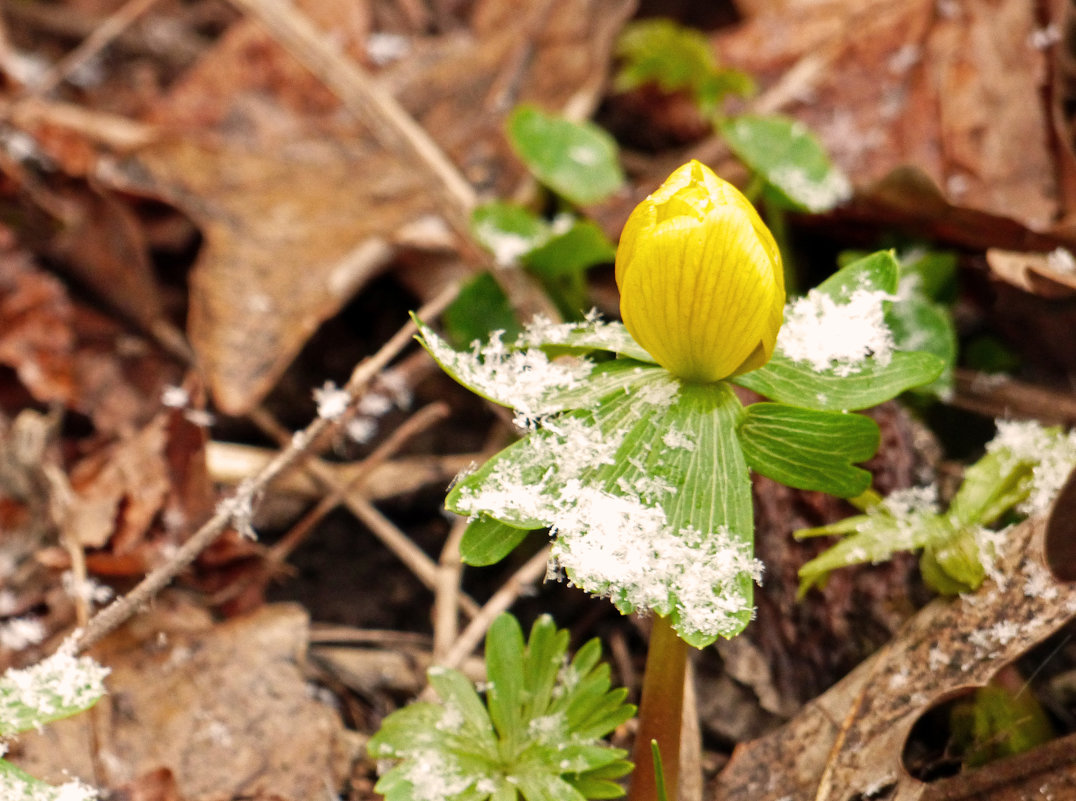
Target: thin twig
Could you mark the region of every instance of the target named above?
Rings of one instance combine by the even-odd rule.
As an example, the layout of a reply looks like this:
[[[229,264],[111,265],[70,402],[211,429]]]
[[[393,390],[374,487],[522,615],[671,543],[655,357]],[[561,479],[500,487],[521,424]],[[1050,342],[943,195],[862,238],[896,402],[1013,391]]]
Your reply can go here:
[[[304,455],[308,447],[333,425],[334,421],[319,417],[294,436],[288,446],[252,479],[239,489],[230,502],[220,504],[212,517],[185,542],[181,545],[169,560],[152,571],[131,591],[113,602],[95,615],[77,639],[77,650],[84,651],[134,615],[231,525],[244,506],[250,507],[271,482]],[[408,321],[379,351],[359,364],[353,372],[346,386],[348,392],[355,398],[379,372],[408,345],[416,330],[413,322]],[[422,316],[432,318],[441,312],[455,297],[459,287],[449,286],[420,310]]]
[[[405,163],[416,165],[434,180],[436,188],[446,200],[451,224],[467,239],[470,215],[477,201],[474,189],[426,132],[399,103],[359,66],[330,44],[331,40],[290,3],[279,0],[232,0],[233,4],[256,19],[293,55],[327,86],[369,129],[383,147],[398,154]]]
[[[437,578],[437,568],[434,562],[402,531],[360,494],[347,491],[326,463],[311,457],[305,460],[303,468],[327,489],[340,495],[345,506],[429,589],[435,589]],[[289,432],[264,408],[259,407],[248,413],[248,418],[266,433],[283,445],[290,440]],[[478,613],[478,604],[465,595],[461,600],[464,611],[471,615]]]
[[[497,615],[506,610],[527,590],[537,581],[546,575],[550,549],[546,547],[536,554],[514,573],[483,606],[439,664],[445,667],[457,667],[472,653],[484,636]]]
[[[460,544],[468,524],[467,518],[458,518],[454,523],[440,555],[432,612],[433,638],[433,660],[437,664],[443,655],[447,652],[458,635],[462,571]]]
[[[1076,401],[1070,391],[1057,390],[1020,381],[1004,375],[988,374],[958,367],[954,372],[954,395],[948,401],[950,405],[990,417],[1010,417],[1033,419],[1048,425],[1076,426]]]
[[[42,95],[49,93],[66,78],[97,55],[152,6],[158,0],[130,0],[119,8],[77,46],[46,72],[39,80],[28,82],[26,92]]]
[[[285,572],[287,559],[308,537],[320,521],[334,509],[367,478],[370,472],[389,458],[411,438],[448,415],[448,405],[438,401],[425,406],[406,420],[368,456],[359,465],[339,486],[339,490],[332,489],[294,524],[284,536],[265,551],[263,572],[231,585],[213,597],[213,604],[218,605],[241,594],[253,583],[261,580],[266,575],[271,576]]]
[[[233,4],[258,20],[283,47],[318,78],[369,131],[386,150],[397,154],[402,162],[421,171],[442,199],[441,212],[457,235],[457,246],[468,262],[479,268],[487,267],[524,320],[539,314],[554,320],[561,319],[558,310],[532,277],[521,271],[498,269],[487,252],[474,244],[471,231],[471,215],[477,203],[476,191],[442,149],[425,130],[373,76],[347,56],[297,8],[286,0],[232,0]]]
[[[0,118],[22,129],[31,129],[41,124],[72,130],[81,134],[91,141],[122,151],[133,150],[147,145],[160,137],[160,128],[117,115],[90,109],[73,104],[32,97],[25,97],[10,101],[0,102]]]

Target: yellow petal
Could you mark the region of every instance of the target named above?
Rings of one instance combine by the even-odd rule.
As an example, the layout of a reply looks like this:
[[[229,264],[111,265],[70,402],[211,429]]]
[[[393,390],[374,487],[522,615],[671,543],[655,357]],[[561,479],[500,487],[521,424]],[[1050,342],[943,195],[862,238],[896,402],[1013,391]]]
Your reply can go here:
[[[710,382],[760,366],[771,357],[784,310],[783,275],[777,245],[750,203],[736,189],[696,161],[677,169],[666,183],[635,209],[625,226],[616,260],[616,279],[621,292],[621,312],[628,331],[656,361],[684,380]]]

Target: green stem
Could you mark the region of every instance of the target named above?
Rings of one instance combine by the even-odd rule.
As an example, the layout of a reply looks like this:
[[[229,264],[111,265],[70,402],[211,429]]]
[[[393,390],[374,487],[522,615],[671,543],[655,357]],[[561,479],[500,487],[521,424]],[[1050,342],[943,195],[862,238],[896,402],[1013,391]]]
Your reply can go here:
[[[665,786],[673,799],[677,798],[684,681],[688,646],[680,638],[666,619],[654,617],[645,672],[639,714],[639,727],[633,750],[634,771],[627,801],[657,801],[657,786],[651,749],[651,740],[657,741],[662,759]]]
[[[798,276],[792,260],[792,254],[787,221],[787,211],[776,202],[764,203],[765,219],[781,253],[784,272],[786,293],[790,295],[795,294],[798,288]]]

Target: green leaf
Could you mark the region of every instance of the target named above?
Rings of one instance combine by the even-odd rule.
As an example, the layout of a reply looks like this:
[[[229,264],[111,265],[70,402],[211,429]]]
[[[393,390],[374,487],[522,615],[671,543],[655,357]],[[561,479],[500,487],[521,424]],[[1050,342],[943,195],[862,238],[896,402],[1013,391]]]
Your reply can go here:
[[[524,262],[531,271],[542,278],[553,279],[576,275],[595,265],[612,263],[615,257],[615,246],[594,222],[576,219],[568,230],[553,236],[544,243],[530,251],[524,258]]]
[[[536,770],[517,775],[519,790],[526,801],[585,801],[584,797],[570,784],[557,775],[553,775],[546,771]]]
[[[488,341],[491,332],[501,330],[507,338],[514,338],[523,330],[506,295],[490,273],[483,272],[463,285],[456,298],[443,314],[443,322],[450,341],[457,347],[465,347],[476,341]]]
[[[818,139],[799,121],[786,117],[774,115],[764,116],[743,115],[724,121],[720,126],[721,133],[736,156],[766,181],[769,195],[778,199],[781,204],[794,210],[815,213],[828,211],[848,199],[852,192],[850,182],[832,163]]]
[[[53,786],[34,777],[7,761],[0,758],[0,797],[6,801],[90,801],[100,796],[88,786],[75,782],[70,782],[62,786]]]
[[[88,657],[76,657],[62,650],[34,665],[23,669],[10,669],[0,676],[0,735],[5,736],[37,728],[46,723],[69,717],[92,707],[105,692],[103,681],[109,671]]]
[[[748,465],[757,472],[788,486],[800,489],[823,491],[839,497],[855,497],[870,486],[871,474],[853,464],[871,458],[877,449],[880,434],[876,423],[866,416],[817,411],[770,403],[757,403],[748,407],[739,431],[740,441]]]
[[[576,123],[555,115],[548,114],[533,106],[521,104],[510,115],[507,122],[508,138],[515,152],[537,178],[558,194],[577,205],[588,205],[599,202],[620,189],[624,182],[624,176],[619,164],[617,144],[608,133],[592,123]]]
[[[900,276],[900,267],[892,250],[883,250],[865,256],[843,267],[831,275],[816,287],[814,291],[825,293],[838,302],[846,300],[856,291],[861,290],[886,293],[892,295],[898,291]]]
[[[583,360],[553,363],[536,348],[522,354],[519,347],[504,343],[500,337],[492,337],[487,345],[474,347],[468,352],[457,352],[420,320],[412,314],[418,332],[416,338],[446,373],[476,394],[494,403],[515,408],[532,416],[549,411],[543,407],[544,397],[559,391],[581,386],[583,381],[593,368],[593,364]],[[533,528],[541,526],[522,526]]]
[[[952,390],[953,370],[957,354],[957,339],[952,317],[946,309],[938,304],[916,297],[912,297],[891,304],[886,316],[889,327],[893,334],[895,345],[902,350],[927,352],[938,357],[944,365],[942,373],[933,382],[912,388],[917,392],[942,395]]]
[[[609,666],[599,663],[600,646],[595,639],[581,649],[567,670],[564,666],[570,634],[557,629],[548,615],[535,621],[525,646],[518,622],[506,613],[494,621],[486,640],[486,660],[489,685],[484,706],[470,681],[458,671],[434,666],[427,673],[442,703],[417,703],[392,713],[367,745],[372,758],[397,761],[397,765],[382,776],[374,789],[392,801],[408,801],[432,797],[430,787],[445,801],[513,801],[521,788],[525,799],[559,792],[558,798],[611,798],[623,794],[611,780],[631,770],[624,751],[601,744],[598,740],[634,713],[635,707],[623,703],[627,690],[609,690]],[[582,708],[585,719],[595,710],[613,723],[603,729],[574,727],[568,711]]]
[[[515,204],[501,201],[494,201],[479,206],[472,212],[471,231],[477,241],[491,252],[500,266],[508,266],[519,263],[524,256],[550,239],[552,231],[548,223],[528,210]]]
[[[489,683],[487,698],[490,716],[501,739],[509,743],[517,742],[524,734],[521,724],[521,707],[523,688],[523,656],[524,642],[520,625],[513,616],[503,613],[494,622],[487,635],[485,653]]]
[[[472,566],[485,566],[494,564],[502,560],[525,539],[530,530],[519,528],[485,516],[479,516],[468,524],[460,543],[460,552],[463,562]]]
[[[1001,516],[1027,499],[1031,490],[1035,462],[1015,458],[1007,449],[987,453],[975,463],[966,468],[962,483],[950,503],[949,512],[954,521],[967,526],[990,525],[997,521]]]
[[[945,520],[937,516],[924,516],[911,524],[906,521],[898,521],[891,514],[878,512],[852,517],[830,527],[795,531],[796,538],[845,533],[849,524],[856,523],[855,533],[845,537],[818,556],[804,564],[799,571],[801,597],[811,586],[822,583],[831,571],[852,565],[884,562],[897,552],[918,549],[932,541],[940,541],[953,534],[953,527]]]
[[[733,382],[775,401],[822,411],[853,411],[875,406],[911,388],[928,384],[938,378],[945,369],[945,361],[930,353],[896,349],[885,364],[873,357],[866,357],[850,375],[839,375],[833,370],[820,371],[808,362],[796,362],[783,353],[779,337],[777,351],[769,362],[757,370],[732,378]],[[879,292],[891,295],[897,291],[899,280],[899,265],[891,251],[880,251],[855,261],[833,274],[811,292],[825,294],[837,304],[846,303],[856,291]]]
[[[925,583],[938,592],[945,595],[955,595],[977,589],[985,579],[986,573],[983,563],[983,555],[974,532],[961,528],[952,536],[938,542],[929,542],[925,544],[920,559],[920,567]]]
[[[573,582],[589,592],[607,595],[625,614],[641,606],[669,617],[684,640],[701,648],[718,637],[737,634],[750,619],[754,570],[750,479],[736,432],[742,409],[730,387],[723,383],[704,385],[681,384],[660,369],[616,361],[594,373],[609,380],[597,406],[554,416],[523,440],[496,455],[473,474],[463,477],[448,495],[446,506],[459,514],[483,514],[519,528],[554,527],[553,557]]]
[[[944,362],[936,356],[926,353],[896,351],[887,365],[882,366],[869,358],[857,372],[845,377],[814,371],[809,365],[799,364],[778,352],[763,368],[732,378],[733,382],[775,401],[822,411],[853,411],[872,407],[892,398],[905,390],[935,381],[944,369]]]
[[[524,335],[524,342],[531,347],[572,349],[582,353],[595,350],[612,352],[634,360],[655,364],[649,353],[636,343],[622,323],[614,322],[583,324],[574,327],[568,326],[561,335],[551,342],[548,337]]]
[[[665,92],[688,91],[705,116],[715,113],[724,97],[730,94],[745,96],[755,92],[754,82],[746,73],[719,67],[709,40],[699,31],[682,26],[670,19],[649,19],[632,22],[625,26],[617,40],[616,54],[623,62],[614,80],[616,91],[627,91],[646,84],[655,84]]]
[[[567,651],[569,636],[567,631],[557,629],[550,615],[542,615],[533,624],[529,637],[523,665],[524,684],[527,689],[527,694],[524,700],[524,718],[533,719],[545,715],[552,699],[552,694]]]
[[[462,673],[456,670],[434,666],[427,671],[429,682],[442,701],[441,707],[456,709],[461,713],[468,737],[473,740],[474,748],[492,758],[496,756],[496,744],[494,740],[494,732],[488,712],[470,680]]]

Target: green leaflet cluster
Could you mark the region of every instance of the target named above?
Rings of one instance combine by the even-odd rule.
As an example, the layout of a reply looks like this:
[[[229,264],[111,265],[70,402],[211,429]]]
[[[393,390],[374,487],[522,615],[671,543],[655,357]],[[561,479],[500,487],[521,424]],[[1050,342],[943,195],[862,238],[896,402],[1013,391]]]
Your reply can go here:
[[[521,794],[529,801],[578,801],[623,796],[623,789],[614,781],[631,770],[625,751],[605,745],[599,740],[636,713],[634,706],[624,703],[627,689],[610,690],[609,666],[599,663],[601,648],[596,638],[584,645],[570,662],[566,658],[569,632],[557,629],[548,615],[536,620],[525,647],[519,623],[506,613],[495,621],[486,639],[487,686],[485,704],[464,674],[446,668],[431,668],[427,675],[441,702],[415,703],[390,715],[368,745],[370,756],[395,763],[374,788],[389,801],[514,801]]]
[[[870,475],[854,465],[872,456],[878,444],[877,426],[868,418],[847,412],[875,405],[911,387],[934,381],[945,365],[936,355],[906,350],[887,328],[887,317],[894,304],[900,269],[890,252],[871,255],[844,268],[788,309],[798,322],[783,329],[774,358],[760,370],[706,385],[681,382],[651,360],[620,324],[589,319],[583,324],[554,325],[539,321],[509,344],[496,335],[468,352],[456,352],[419,321],[420,341],[450,375],[479,395],[515,410],[524,437],[457,482],[445,502],[448,509],[472,518],[461,548],[466,562],[485,565],[503,558],[532,529],[549,528],[554,537],[552,568],[586,591],[607,596],[622,612],[647,609],[667,618],[686,641],[698,647],[742,631],[753,613],[753,587],[762,570],[754,555],[749,468],[790,486],[852,497],[868,489]],[[749,388],[775,401],[742,406],[730,383]]]
[[[884,562],[897,552],[921,550],[920,565],[924,579],[937,591],[951,595],[977,589],[989,575],[999,582],[1005,580],[993,567],[996,539],[1005,536],[1005,529],[995,530],[996,524],[1046,512],[1070,472],[1076,467],[1076,432],[1065,432],[1059,427],[1044,428],[1034,422],[998,422],[998,435],[987,446],[987,454],[966,469],[963,481],[946,510],[940,510],[935,486],[896,491],[883,500],[875,497],[866,512],[827,526],[795,532],[798,538],[843,534],[843,539],[800,569],[800,594],[825,581],[832,570],[855,564]]]

